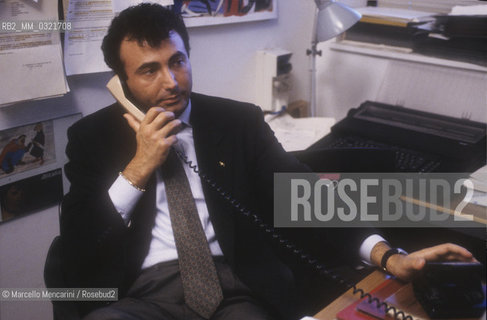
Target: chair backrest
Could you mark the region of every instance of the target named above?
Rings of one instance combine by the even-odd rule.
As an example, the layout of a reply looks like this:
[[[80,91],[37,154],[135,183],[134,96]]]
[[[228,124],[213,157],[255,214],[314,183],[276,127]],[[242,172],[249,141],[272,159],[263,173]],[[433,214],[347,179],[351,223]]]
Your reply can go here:
[[[47,288],[66,288],[67,286],[62,268],[61,251],[62,242],[60,236],[56,236],[50,246],[46,259],[44,269],[44,281]],[[74,301],[52,301],[53,307],[53,320],[69,319],[76,320],[80,319],[78,308]]]

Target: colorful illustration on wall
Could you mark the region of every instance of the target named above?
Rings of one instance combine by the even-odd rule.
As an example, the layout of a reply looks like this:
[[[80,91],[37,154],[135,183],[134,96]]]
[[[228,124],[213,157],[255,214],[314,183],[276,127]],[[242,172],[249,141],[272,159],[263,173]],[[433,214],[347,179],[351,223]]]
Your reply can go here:
[[[51,120],[0,131],[0,178],[22,172],[38,168],[56,161],[53,124]]]
[[[277,0],[174,0],[174,10],[179,13],[185,18],[185,22],[188,27],[232,23],[271,19],[277,18]]]

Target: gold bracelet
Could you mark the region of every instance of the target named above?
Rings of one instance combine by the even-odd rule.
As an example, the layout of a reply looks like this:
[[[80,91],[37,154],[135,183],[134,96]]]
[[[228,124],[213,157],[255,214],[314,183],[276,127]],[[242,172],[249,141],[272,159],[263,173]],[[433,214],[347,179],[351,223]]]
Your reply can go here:
[[[130,185],[136,189],[141,192],[145,192],[147,190],[136,185],[130,180],[121,172],[119,172],[119,175],[127,181]]]

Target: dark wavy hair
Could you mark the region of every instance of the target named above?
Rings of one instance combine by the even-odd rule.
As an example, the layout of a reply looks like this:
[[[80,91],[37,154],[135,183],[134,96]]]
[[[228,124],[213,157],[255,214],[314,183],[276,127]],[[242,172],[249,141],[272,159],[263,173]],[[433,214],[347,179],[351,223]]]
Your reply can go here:
[[[152,47],[157,48],[163,40],[168,39],[171,31],[176,31],[181,37],[188,55],[190,50],[188,33],[183,20],[181,16],[169,9],[157,4],[143,3],[136,6],[130,7],[123,11],[117,16],[112,21],[107,34],[104,38],[101,46],[106,64],[125,81],[127,77],[120,56],[120,46],[122,41],[126,37],[131,40],[136,40],[141,46],[145,41]]]

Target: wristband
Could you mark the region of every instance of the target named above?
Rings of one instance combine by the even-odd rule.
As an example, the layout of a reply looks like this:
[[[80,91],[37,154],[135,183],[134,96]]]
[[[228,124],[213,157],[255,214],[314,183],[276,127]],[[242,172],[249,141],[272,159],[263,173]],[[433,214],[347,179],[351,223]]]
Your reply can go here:
[[[141,192],[145,192],[147,190],[136,185],[131,181],[121,172],[119,172],[119,175],[127,181],[130,185],[136,189]]]
[[[398,254],[407,255],[407,252],[400,248],[391,248],[385,252],[381,260],[381,266],[385,272],[388,272],[386,266],[388,259],[393,255]]]

